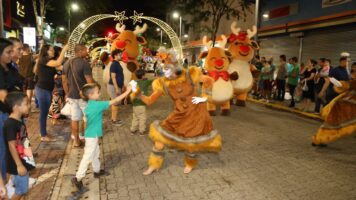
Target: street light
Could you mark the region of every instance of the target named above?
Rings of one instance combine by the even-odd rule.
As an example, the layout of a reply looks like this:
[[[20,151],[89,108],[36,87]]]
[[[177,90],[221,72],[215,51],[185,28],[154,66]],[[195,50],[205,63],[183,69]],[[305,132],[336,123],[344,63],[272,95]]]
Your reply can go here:
[[[182,36],[181,38],[182,34],[182,18],[178,12],[174,12],[173,14],[173,18],[177,19],[178,17],[179,19],[179,38],[181,42],[182,38]]]
[[[264,15],[263,13],[263,18],[266,19],[270,18],[269,17],[269,14],[265,13]]]
[[[80,10],[79,9],[79,5],[76,3],[71,3],[69,7],[68,8],[68,33],[70,36],[71,30],[71,10],[76,11]]]
[[[160,44],[162,44],[163,38],[163,34],[162,29],[158,28],[155,29],[157,30],[155,31],[160,32]]]
[[[182,37],[187,38],[189,37],[188,34],[183,34],[185,35]]]
[[[74,12],[75,11],[79,10],[79,7],[77,3],[72,3],[71,8]]]
[[[60,32],[61,31],[64,31],[66,29],[63,27],[59,27]]]

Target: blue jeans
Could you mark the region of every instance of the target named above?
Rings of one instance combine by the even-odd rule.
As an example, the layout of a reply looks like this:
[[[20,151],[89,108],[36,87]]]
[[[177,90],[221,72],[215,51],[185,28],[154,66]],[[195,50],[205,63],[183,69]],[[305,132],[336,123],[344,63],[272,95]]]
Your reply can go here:
[[[4,135],[3,130],[4,123],[7,118],[8,118],[8,114],[6,113],[2,113],[0,110],[0,169],[2,177],[5,181],[6,177],[6,151]]]
[[[36,86],[35,89],[35,94],[38,100],[40,111],[40,115],[39,119],[40,125],[40,129],[41,137],[43,137],[47,136],[47,132],[46,128],[47,118],[49,111],[50,106],[52,102],[52,92],[48,90],[42,89]]]

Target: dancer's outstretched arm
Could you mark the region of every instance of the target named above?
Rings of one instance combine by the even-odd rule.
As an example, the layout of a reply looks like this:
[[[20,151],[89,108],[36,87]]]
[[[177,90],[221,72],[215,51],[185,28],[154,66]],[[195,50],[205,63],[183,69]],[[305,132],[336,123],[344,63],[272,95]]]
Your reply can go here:
[[[160,91],[155,91],[149,96],[147,96],[141,95],[141,99],[146,105],[150,105],[157,101],[159,97],[163,95],[164,94]]]

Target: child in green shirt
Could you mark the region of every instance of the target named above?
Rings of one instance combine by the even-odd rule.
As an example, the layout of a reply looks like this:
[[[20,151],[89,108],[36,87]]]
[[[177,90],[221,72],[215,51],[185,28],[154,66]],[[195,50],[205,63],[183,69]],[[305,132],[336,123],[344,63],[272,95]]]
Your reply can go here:
[[[138,133],[141,136],[145,135],[146,129],[146,105],[140,98],[141,94],[146,96],[149,95],[148,90],[153,81],[154,80],[151,80],[145,79],[145,71],[142,69],[140,69],[136,71],[136,77],[138,78],[137,83],[137,92],[132,93],[130,96],[132,100],[133,109],[133,113],[132,124],[130,130],[133,135]]]
[[[85,176],[89,163],[92,163],[95,178],[108,174],[105,171],[100,169],[100,161],[99,157],[100,153],[99,144],[98,142],[99,138],[103,136],[102,126],[103,122],[103,111],[108,109],[110,105],[117,104],[128,95],[131,91],[132,87],[128,86],[126,91],[122,94],[114,99],[110,101],[99,101],[101,94],[100,90],[101,88],[99,84],[95,83],[91,83],[83,86],[81,93],[85,101],[88,101],[87,107],[84,110],[84,114],[86,118],[87,124],[85,131],[85,143],[84,154],[75,177],[72,178],[72,184],[81,192],[83,188],[82,180]]]

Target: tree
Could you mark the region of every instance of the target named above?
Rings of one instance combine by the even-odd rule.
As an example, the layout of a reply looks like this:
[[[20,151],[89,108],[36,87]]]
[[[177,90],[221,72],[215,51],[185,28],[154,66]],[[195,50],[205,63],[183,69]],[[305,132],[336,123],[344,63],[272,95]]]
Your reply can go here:
[[[36,18],[36,22],[37,32],[38,36],[42,36],[43,34],[44,22],[43,18],[44,20],[46,13],[46,11],[49,7],[51,0],[32,0],[34,11],[34,13]]]
[[[191,24],[196,24],[196,22],[209,21],[210,25],[201,28],[206,31],[210,34],[210,35],[214,43],[215,43],[217,31],[218,31],[221,19],[224,17],[229,20],[232,17],[245,20],[246,16],[246,12],[247,12],[250,5],[254,4],[255,0],[176,0],[176,4],[178,9],[183,11],[187,14],[191,15],[194,18],[192,19],[193,23]]]

